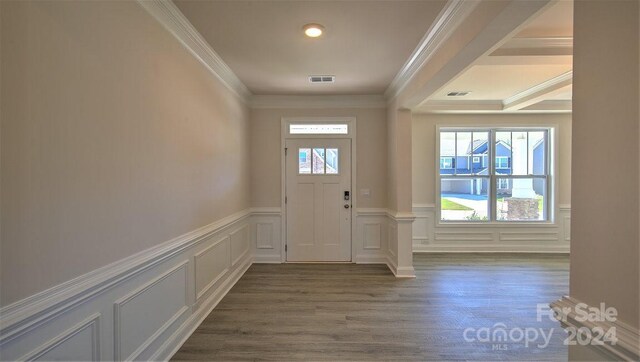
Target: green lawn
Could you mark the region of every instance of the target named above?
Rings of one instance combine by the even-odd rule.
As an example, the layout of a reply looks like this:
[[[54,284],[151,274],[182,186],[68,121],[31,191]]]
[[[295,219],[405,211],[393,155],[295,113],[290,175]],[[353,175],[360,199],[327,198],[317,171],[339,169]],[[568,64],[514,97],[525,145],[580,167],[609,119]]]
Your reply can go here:
[[[469,211],[473,210],[473,209],[455,202],[449,200],[445,198],[441,198],[441,209],[444,210],[456,210]]]

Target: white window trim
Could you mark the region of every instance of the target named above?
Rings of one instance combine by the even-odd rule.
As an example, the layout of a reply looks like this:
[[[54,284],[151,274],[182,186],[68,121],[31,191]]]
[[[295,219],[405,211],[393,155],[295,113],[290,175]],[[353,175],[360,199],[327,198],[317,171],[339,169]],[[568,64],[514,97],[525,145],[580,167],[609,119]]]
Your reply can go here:
[[[496,220],[496,206],[490,207],[491,217],[489,221],[474,221],[470,220],[446,221],[441,220],[441,199],[440,195],[441,179],[439,163],[435,164],[435,195],[436,227],[468,228],[523,227],[544,228],[557,227],[557,217],[560,206],[558,202],[558,187],[556,183],[559,161],[557,150],[559,150],[558,123],[545,123],[525,127],[508,124],[482,125],[448,125],[436,124],[436,159],[440,157],[440,132],[456,132],[467,131],[480,132],[490,132],[490,144],[493,145],[495,141],[495,132],[506,131],[547,131],[547,141],[545,147],[545,155],[547,172],[546,179],[547,202],[545,206],[546,220],[516,221]],[[502,176],[495,173],[495,163],[490,163],[494,152],[493,147],[489,147],[488,155],[489,167],[493,168],[491,176],[471,175],[457,176],[457,178],[480,178],[487,177],[493,179]],[[519,176],[509,175],[502,175],[511,178],[540,178],[541,175],[523,175]],[[491,195],[496,193],[496,183],[490,181],[490,191],[489,202],[493,202]],[[441,177],[447,178],[448,174]]]

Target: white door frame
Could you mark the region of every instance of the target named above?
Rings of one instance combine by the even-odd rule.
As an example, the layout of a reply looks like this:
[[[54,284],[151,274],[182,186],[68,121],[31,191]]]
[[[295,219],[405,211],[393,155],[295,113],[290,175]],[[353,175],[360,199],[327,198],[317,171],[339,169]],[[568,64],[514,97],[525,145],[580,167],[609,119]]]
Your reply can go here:
[[[281,253],[281,262],[285,264],[286,260],[287,228],[287,211],[285,202],[286,190],[286,172],[285,143],[287,139],[350,139],[351,141],[351,237],[351,262],[353,262],[356,254],[355,246],[356,234],[356,216],[355,211],[357,207],[356,172],[357,168],[356,161],[356,117],[281,117],[281,145],[280,149],[281,177],[281,210],[282,214],[281,221],[282,238]],[[289,124],[310,124],[317,123],[322,124],[333,123],[348,124],[348,134],[344,135],[336,134],[320,134],[316,135],[302,134],[291,135],[289,132]]]

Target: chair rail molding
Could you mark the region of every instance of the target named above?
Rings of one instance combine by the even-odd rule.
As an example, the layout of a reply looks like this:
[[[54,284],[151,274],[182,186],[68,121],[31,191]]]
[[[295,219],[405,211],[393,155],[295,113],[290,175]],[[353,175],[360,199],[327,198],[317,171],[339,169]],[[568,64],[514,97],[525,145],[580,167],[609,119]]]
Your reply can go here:
[[[576,307],[580,304],[582,310],[593,308],[598,309],[570,296],[565,296],[559,300],[553,302],[549,305],[553,309],[563,328],[577,331],[581,328],[585,328],[593,331],[597,328],[601,329],[605,332],[611,330],[615,330],[616,343],[605,341],[601,344],[589,344],[586,348],[592,348],[616,360],[635,361],[640,360],[640,333],[639,329],[618,320],[612,321],[588,321],[576,312]]]

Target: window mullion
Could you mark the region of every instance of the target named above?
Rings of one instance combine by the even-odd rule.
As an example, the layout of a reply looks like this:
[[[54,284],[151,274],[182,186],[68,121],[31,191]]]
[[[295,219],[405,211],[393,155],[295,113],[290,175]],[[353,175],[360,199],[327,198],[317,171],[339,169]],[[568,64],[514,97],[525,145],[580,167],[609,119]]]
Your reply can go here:
[[[488,200],[489,207],[490,221],[496,221],[496,198],[497,192],[495,170],[495,158],[494,154],[495,150],[495,130],[491,130],[489,136],[488,154],[489,162],[489,184],[490,182]]]

